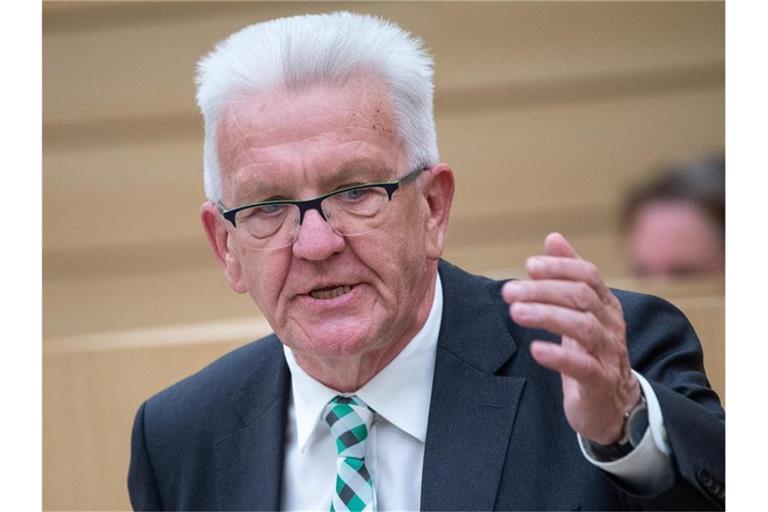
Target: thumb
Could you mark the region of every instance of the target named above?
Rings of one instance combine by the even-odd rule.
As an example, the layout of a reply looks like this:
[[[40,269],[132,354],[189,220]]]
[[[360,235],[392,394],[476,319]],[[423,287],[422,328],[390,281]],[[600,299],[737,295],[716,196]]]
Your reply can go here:
[[[544,244],[545,251],[548,256],[564,257],[571,258],[580,258],[571,245],[562,234],[555,232],[548,234],[545,239]]]

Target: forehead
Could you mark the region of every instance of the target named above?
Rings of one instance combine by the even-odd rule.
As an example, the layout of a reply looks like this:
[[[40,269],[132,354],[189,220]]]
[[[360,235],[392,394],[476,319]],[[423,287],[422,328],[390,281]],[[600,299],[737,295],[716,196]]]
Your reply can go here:
[[[630,233],[630,241],[636,258],[646,263],[662,264],[667,263],[688,263],[706,259],[708,254],[717,254],[720,249],[723,239],[716,224],[709,219],[705,213],[692,203],[672,201],[655,201],[645,205],[638,211]]]
[[[262,187],[277,181],[281,183],[303,183],[332,179],[335,173],[349,173],[349,167],[370,167],[372,172],[397,171],[404,157],[402,146],[397,133],[390,95],[384,85],[374,79],[351,79],[342,86],[317,86],[301,91],[276,91],[253,93],[242,93],[233,97],[223,109],[217,133],[219,155],[224,191],[229,188],[235,193],[242,185],[257,184]]]
[[[638,211],[635,218],[634,225],[636,230],[646,232],[667,232],[684,234],[693,234],[716,233],[718,228],[705,212],[694,203],[686,200],[662,199],[646,203]]]

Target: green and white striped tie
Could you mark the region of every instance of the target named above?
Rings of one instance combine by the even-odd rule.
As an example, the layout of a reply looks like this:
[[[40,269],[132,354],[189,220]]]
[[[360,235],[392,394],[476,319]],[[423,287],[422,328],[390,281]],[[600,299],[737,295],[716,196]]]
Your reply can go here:
[[[329,426],[336,441],[337,455],[337,477],[330,510],[331,512],[354,511],[375,511],[375,497],[373,480],[365,465],[366,443],[374,413],[362,400],[355,396],[349,397],[337,396],[328,403],[323,412],[323,417]]]

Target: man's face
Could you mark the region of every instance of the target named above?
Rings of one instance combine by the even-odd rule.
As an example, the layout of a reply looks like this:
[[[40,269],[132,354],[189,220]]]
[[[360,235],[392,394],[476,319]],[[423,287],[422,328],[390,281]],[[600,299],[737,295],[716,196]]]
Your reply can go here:
[[[640,277],[658,277],[675,278],[723,274],[724,268],[724,255],[723,236],[716,224],[691,202],[661,200],[648,203],[637,211],[627,236],[627,243],[634,274]]]
[[[442,250],[452,187],[451,171],[439,166],[422,174],[422,179],[403,186],[392,197],[387,224],[375,231],[352,237],[339,236],[314,210],[306,213],[294,245],[271,251],[252,250],[243,242],[243,234],[217,215],[215,231],[226,240],[218,245],[225,248],[219,256],[234,290],[249,293],[282,341],[300,357],[347,357],[372,352],[399,351],[419,329],[430,309],[436,263]],[[272,92],[239,96],[225,108],[219,128],[219,150],[222,172],[223,202],[227,208],[274,198],[309,199],[348,185],[392,180],[410,171],[396,128],[388,93],[379,82],[363,78],[350,80],[344,87],[320,86],[301,92]]]

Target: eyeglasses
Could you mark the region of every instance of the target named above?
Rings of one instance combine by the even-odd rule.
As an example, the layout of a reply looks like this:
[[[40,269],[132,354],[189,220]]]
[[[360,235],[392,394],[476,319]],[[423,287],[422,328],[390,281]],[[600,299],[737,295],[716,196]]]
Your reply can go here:
[[[310,210],[316,210],[337,234],[347,237],[365,234],[380,228],[385,224],[391,211],[389,207],[393,194],[402,186],[415,179],[425,168],[421,167],[393,181],[364,184],[345,187],[310,200],[271,200],[249,204],[229,209],[219,205],[222,214],[243,236],[244,245],[257,250],[272,250],[289,246],[298,238],[299,228],[303,221],[305,214]]]

